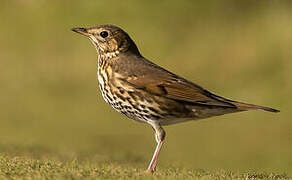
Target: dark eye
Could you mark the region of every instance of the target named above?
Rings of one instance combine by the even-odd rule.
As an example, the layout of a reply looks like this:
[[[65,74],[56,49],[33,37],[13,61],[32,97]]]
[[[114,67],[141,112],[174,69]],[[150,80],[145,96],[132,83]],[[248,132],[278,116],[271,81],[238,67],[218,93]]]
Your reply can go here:
[[[108,37],[108,35],[109,35],[107,31],[102,31],[100,34],[100,36],[104,38]]]

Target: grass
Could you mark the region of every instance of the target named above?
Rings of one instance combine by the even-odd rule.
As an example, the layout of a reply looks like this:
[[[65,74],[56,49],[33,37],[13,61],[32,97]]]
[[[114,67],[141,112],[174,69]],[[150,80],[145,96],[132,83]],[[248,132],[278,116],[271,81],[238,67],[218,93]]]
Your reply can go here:
[[[153,174],[145,174],[142,168],[138,168],[132,165],[123,165],[107,163],[96,163],[89,161],[85,161],[79,162],[78,160],[74,160],[67,162],[62,162],[57,160],[47,159],[38,159],[27,157],[19,157],[21,156],[12,157],[2,154],[0,157],[0,178],[4,180],[5,179],[57,179],[61,180],[64,179],[129,179],[158,179],[156,180],[165,179],[198,179],[203,180],[236,179],[241,180],[253,179],[251,180],[269,179],[273,180],[290,179],[286,174],[280,174],[261,172],[249,172],[243,173],[227,171],[223,170],[209,171],[201,169],[196,170],[183,168],[159,168],[157,172]]]

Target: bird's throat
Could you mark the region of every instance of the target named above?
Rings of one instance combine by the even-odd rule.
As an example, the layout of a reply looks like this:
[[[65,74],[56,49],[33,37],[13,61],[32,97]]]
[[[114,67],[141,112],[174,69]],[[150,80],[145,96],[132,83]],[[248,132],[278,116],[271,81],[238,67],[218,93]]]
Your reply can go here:
[[[110,52],[106,52],[99,50],[99,59],[103,60],[107,60],[117,57],[120,52],[118,50]]]

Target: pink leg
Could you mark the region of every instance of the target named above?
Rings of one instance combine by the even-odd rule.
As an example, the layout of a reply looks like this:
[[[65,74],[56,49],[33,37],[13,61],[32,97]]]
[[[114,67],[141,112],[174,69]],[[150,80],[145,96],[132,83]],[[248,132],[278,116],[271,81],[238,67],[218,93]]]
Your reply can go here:
[[[153,173],[156,169],[157,164],[158,160],[158,157],[164,141],[165,135],[165,131],[161,128],[163,127],[157,126],[151,126],[154,128],[155,132],[155,136],[157,143],[157,145],[152,158],[150,163],[146,171],[146,173]]]
[[[151,161],[146,171],[146,172],[153,173],[155,171],[157,164],[158,158],[161,148],[163,144],[163,141],[160,141],[157,145]]]

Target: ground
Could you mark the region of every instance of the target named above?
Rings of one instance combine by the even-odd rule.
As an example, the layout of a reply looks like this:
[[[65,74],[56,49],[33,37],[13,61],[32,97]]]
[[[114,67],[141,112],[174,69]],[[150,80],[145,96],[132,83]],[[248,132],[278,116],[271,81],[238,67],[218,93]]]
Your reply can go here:
[[[242,173],[223,170],[210,171],[201,169],[192,169],[169,167],[171,168],[160,168],[153,174],[145,174],[141,164],[131,164],[123,165],[112,163],[99,163],[88,161],[79,161],[75,159],[70,161],[65,162],[52,158],[35,158],[24,156],[11,156],[2,154],[0,157],[0,179],[77,179],[148,179],[197,179],[203,180],[226,179],[238,179],[236,180],[245,179],[243,180],[252,179],[254,180],[259,179],[290,179],[286,174],[279,174],[264,172],[246,172]]]

